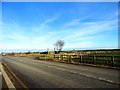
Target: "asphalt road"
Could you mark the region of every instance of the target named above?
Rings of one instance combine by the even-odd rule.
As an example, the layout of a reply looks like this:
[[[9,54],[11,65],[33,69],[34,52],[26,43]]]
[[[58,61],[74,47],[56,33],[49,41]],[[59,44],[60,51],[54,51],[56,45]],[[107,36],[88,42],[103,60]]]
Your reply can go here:
[[[5,56],[3,57],[3,61],[20,79],[30,88],[118,88],[118,73],[119,71],[114,69],[100,68],[88,66],[76,65],[62,63],[46,61],[35,60],[31,58],[32,59],[25,57],[17,57],[9,56]]]

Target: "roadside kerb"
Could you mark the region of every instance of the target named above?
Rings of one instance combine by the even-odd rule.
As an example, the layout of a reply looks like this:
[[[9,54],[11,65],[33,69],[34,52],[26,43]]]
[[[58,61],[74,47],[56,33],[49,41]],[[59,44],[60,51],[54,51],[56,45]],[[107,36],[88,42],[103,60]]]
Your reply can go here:
[[[1,71],[6,83],[9,90],[12,88],[14,88],[14,90],[16,90],[16,89],[12,82],[9,78],[8,76],[2,67],[2,64],[0,62]]]
[[[14,82],[15,81],[16,90],[17,89],[23,89],[28,90],[28,87],[25,85],[24,84],[13,72],[9,69],[5,63],[2,63],[2,64],[5,68],[7,71],[7,73],[9,73],[11,78],[12,77],[15,78],[11,80]]]

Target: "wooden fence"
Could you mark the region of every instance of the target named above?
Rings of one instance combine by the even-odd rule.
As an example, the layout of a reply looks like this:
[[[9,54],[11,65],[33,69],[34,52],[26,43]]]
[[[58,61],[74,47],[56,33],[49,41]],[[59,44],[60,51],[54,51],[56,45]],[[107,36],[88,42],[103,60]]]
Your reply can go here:
[[[95,64],[109,66],[116,67],[120,67],[120,56],[97,56],[93,55],[95,56],[83,55],[63,55],[57,54],[55,55],[54,56],[54,60],[65,61],[66,62],[73,63],[71,62],[76,63],[82,63]]]

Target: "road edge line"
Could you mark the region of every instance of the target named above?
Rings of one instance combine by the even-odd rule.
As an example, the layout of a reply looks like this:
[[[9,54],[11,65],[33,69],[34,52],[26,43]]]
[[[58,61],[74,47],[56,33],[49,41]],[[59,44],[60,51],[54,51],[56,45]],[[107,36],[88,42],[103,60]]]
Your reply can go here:
[[[5,63],[1,63],[4,65],[2,66],[6,66],[4,67],[8,69],[8,70],[17,80],[23,87],[23,88],[28,89],[28,87],[22,83],[22,82],[11,70],[7,67]]]
[[[4,70],[5,69],[1,68],[1,71],[6,83],[9,90],[12,88],[14,88],[16,90],[16,89],[12,82],[9,78],[7,74]],[[0,62],[0,64],[1,64],[1,63]]]
[[[80,73],[76,73],[78,72],[71,71],[64,69],[58,68],[54,68],[56,69],[65,71],[76,74],[86,77],[91,78],[93,78],[97,80],[103,81],[109,83],[120,85],[120,83],[119,82],[115,82],[110,80],[107,80],[103,78],[98,78],[93,76],[87,75]],[[53,69],[53,66],[46,66],[48,67],[52,67]]]

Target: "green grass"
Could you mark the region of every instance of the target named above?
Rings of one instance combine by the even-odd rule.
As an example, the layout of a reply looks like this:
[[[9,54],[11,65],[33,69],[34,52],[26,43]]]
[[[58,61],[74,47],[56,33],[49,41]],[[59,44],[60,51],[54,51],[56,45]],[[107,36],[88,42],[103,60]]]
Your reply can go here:
[[[83,58],[82,63],[97,64],[102,65],[106,65],[111,66],[112,64],[112,62],[111,57],[105,57],[108,56],[115,56],[114,59],[114,66],[119,67],[120,67],[120,62],[119,57],[115,57],[118,56],[120,56],[120,52],[106,52],[104,53],[92,53],[88,55],[84,56],[83,54]],[[54,54],[55,53],[51,52],[48,54],[41,54],[37,53],[25,54],[16,54],[19,56],[37,56],[41,59],[46,60],[58,60],[59,62],[59,59],[57,58],[54,59]],[[73,62],[78,63],[80,63],[80,58],[79,58],[76,56],[71,56]],[[70,59],[69,56],[64,56],[63,59],[63,61],[67,61],[66,62]],[[97,56],[95,61],[93,61],[93,56]],[[65,55],[65,52],[62,52],[61,55]],[[103,56],[104,57],[99,57],[99,56]]]
[[[105,53],[92,53],[88,55],[92,55],[91,56],[93,55],[98,56],[120,56],[120,52],[107,52]]]

